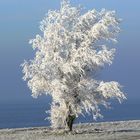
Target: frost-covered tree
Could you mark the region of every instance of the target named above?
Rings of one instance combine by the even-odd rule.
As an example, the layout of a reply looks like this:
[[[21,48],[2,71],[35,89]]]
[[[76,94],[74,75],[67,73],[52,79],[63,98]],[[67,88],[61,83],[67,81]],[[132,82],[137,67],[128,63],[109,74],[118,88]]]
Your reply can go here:
[[[41,23],[40,29],[43,33],[42,37],[41,35],[36,35],[35,39],[29,40],[32,46],[36,53],[34,59],[28,62],[26,61],[22,64],[24,76],[23,79],[27,81],[28,85],[32,92],[32,96],[36,98],[40,95],[44,94],[48,94],[52,97],[52,101],[49,120],[51,121],[52,127],[56,128],[60,127],[69,128],[69,130],[72,130],[72,125],[74,120],[81,114],[87,113],[91,113],[94,119],[101,116],[99,106],[100,105],[107,107],[110,105],[108,99],[115,98],[121,101],[126,98],[121,89],[121,85],[117,82],[113,81],[109,82],[105,82],[101,80],[97,80],[96,76],[99,70],[104,67],[105,64],[111,64],[114,56],[115,50],[108,47],[109,43],[105,42],[107,41],[116,42],[116,37],[120,30],[119,26],[120,19],[116,18],[114,11],[108,11],[104,9],[99,12],[95,10],[91,10],[84,14],[81,14],[82,8],[80,7],[71,7],[69,0],[62,0],[60,10],[50,11],[48,13]],[[107,46],[104,44],[108,44]]]

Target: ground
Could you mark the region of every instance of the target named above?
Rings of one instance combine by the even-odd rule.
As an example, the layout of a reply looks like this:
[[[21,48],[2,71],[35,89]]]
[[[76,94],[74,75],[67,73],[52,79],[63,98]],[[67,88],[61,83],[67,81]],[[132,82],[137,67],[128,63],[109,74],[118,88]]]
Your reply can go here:
[[[26,128],[10,129],[1,129],[0,132],[0,140],[140,140],[140,120],[134,120],[132,121],[124,121],[112,122],[92,123],[80,124],[74,125],[73,133],[64,133],[63,130],[52,130],[51,128],[47,127]]]

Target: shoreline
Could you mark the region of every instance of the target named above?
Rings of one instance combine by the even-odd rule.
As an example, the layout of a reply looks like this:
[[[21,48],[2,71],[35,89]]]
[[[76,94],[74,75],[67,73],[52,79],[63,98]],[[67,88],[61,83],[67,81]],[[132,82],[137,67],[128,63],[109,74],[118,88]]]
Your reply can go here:
[[[74,123],[73,126],[75,127],[80,125],[95,124],[107,124],[118,123],[129,122],[133,123],[131,122],[138,122],[139,124],[140,120],[134,119],[136,120],[122,120],[108,121],[99,121],[91,122],[87,123],[89,122],[84,123],[86,122]],[[12,127],[8,128],[0,128],[0,131],[5,130],[25,130],[30,129],[28,130],[33,129],[38,129],[38,128],[42,129],[46,129],[51,128],[50,124],[49,126],[45,125],[47,126],[43,125],[45,126],[29,126],[25,127],[27,126],[23,127],[16,127],[10,128]]]
[[[119,139],[120,140],[126,140],[124,139],[131,140],[140,139],[140,120],[131,120],[129,121],[121,121],[105,122],[85,123],[78,124],[74,124],[73,131],[75,133],[62,133],[65,131],[61,130],[53,130],[49,127],[32,127],[24,128],[4,129],[0,129],[0,140],[28,140],[26,139],[33,140],[46,140],[44,139],[51,140],[66,140],[64,139],[71,140],[75,139],[78,140],[86,140],[86,139],[90,140],[94,139],[107,140]]]

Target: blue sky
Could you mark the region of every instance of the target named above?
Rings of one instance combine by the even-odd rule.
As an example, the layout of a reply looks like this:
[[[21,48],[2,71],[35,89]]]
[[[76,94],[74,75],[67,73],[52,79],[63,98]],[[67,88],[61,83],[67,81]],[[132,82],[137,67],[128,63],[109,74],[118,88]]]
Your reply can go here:
[[[59,0],[38,0],[40,1],[34,0],[0,0],[0,101],[17,100],[31,100],[31,95],[30,97],[31,91],[27,87],[26,83],[22,81],[22,74],[20,66],[24,59],[32,58],[34,53],[31,47],[28,43],[28,40],[32,38],[37,34],[40,33],[39,27],[39,23],[43,18],[48,9],[58,9],[60,5]],[[114,62],[110,67],[106,67],[99,77],[99,78],[107,81],[114,80],[119,81],[124,87],[124,92],[126,92],[129,99],[140,99],[139,86],[140,88],[140,25],[140,11],[139,4],[140,6],[140,1],[136,0],[131,1],[127,0],[75,0],[71,0],[72,5],[76,5],[80,4],[84,6],[88,10],[95,8],[95,9],[100,10],[101,8],[105,8],[110,10],[114,10],[118,13],[116,14],[123,19],[121,26],[122,31],[118,39],[119,42],[116,46],[117,50]]]

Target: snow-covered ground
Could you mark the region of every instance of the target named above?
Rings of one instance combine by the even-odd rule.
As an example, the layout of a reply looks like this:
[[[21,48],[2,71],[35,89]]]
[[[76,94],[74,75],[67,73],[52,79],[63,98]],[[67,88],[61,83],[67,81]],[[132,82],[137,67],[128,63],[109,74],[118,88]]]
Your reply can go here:
[[[64,133],[62,130],[56,131],[50,129],[52,128],[46,127],[26,128],[14,129],[1,129],[0,132],[0,140],[140,140],[140,120],[135,120],[133,121],[126,121],[112,122],[94,123],[88,124],[90,123],[84,124],[80,124],[74,125],[74,130],[73,134],[68,133]]]

